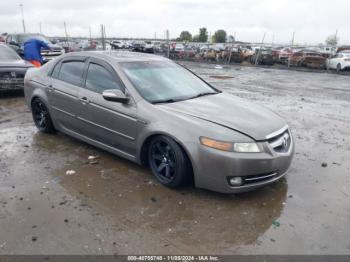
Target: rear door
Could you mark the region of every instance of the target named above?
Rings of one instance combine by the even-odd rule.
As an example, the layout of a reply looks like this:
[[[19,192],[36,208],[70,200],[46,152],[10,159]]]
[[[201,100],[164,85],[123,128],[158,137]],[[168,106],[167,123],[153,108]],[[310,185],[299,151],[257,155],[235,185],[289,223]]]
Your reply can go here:
[[[124,85],[111,65],[99,59],[91,58],[88,64],[85,77],[85,81],[79,95],[80,101],[84,107],[82,111],[80,120],[85,121],[87,136],[116,150],[128,157],[136,155],[136,136],[138,131],[137,110],[136,105],[132,98],[128,104],[124,104],[105,100],[102,95],[102,91],[110,89],[118,89],[125,93],[127,91]]]
[[[51,77],[51,83],[48,88],[48,92],[51,108],[54,114],[54,117],[58,125],[63,129],[76,132],[80,132],[81,128],[77,119],[80,109],[80,104],[78,94],[82,84],[83,74],[86,66],[85,62],[86,58],[78,57],[66,59],[57,64],[54,68]]]

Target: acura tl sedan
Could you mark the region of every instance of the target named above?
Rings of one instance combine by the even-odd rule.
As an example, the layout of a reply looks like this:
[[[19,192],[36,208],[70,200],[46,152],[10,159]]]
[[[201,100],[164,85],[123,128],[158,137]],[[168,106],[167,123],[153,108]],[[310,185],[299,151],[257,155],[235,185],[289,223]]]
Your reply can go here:
[[[279,116],[267,109],[248,102],[232,95],[221,92],[187,69],[165,58],[153,55],[127,52],[81,52],[66,54],[55,59],[39,69],[30,69],[25,76],[25,95],[26,101],[32,112],[35,124],[40,131],[48,133],[59,131],[137,163],[149,166],[158,181],[168,187],[175,187],[194,182],[196,187],[226,193],[236,193],[248,191],[274,182],[285,175],[292,161],[294,150],[293,138],[286,122]]]

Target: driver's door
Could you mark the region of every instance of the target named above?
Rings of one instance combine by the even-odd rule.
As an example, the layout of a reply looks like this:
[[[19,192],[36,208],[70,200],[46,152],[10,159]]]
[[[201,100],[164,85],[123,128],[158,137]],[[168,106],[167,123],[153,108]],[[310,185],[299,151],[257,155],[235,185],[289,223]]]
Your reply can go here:
[[[107,63],[98,59],[91,58],[85,74],[85,82],[79,93],[79,100],[82,106],[82,110],[79,117],[85,124],[86,128],[84,131],[88,137],[96,141],[112,148],[127,156],[134,156],[136,153],[136,138],[138,130],[137,111],[136,105],[132,99],[126,104],[105,100],[102,95],[102,91],[110,89],[118,89],[126,93],[124,85],[113,68]]]

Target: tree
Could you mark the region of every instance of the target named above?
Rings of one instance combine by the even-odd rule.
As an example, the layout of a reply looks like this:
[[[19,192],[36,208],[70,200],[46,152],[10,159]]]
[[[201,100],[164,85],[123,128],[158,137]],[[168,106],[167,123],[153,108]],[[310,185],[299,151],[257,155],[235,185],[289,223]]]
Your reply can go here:
[[[195,42],[200,42],[199,39],[199,35],[195,35],[192,37],[192,41]]]
[[[199,31],[198,42],[207,42],[208,40],[208,33],[206,28],[204,27],[202,28],[200,28]]]
[[[212,41],[215,43],[225,43],[226,41],[227,34],[225,30],[219,29],[221,30],[217,30],[214,35],[213,34]]]
[[[192,36],[190,32],[188,31],[182,31],[180,35],[180,40],[183,41],[192,41]]]
[[[329,36],[328,36],[325,42],[326,42],[326,45],[331,46],[337,46],[338,42],[339,42],[339,38],[335,35],[331,35]]]

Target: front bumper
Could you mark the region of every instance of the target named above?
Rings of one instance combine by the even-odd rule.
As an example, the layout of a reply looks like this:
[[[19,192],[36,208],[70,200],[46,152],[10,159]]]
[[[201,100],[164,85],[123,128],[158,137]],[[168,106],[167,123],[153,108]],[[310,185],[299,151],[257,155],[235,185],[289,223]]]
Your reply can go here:
[[[28,68],[0,68],[0,93],[1,91],[14,90],[18,90],[23,89],[24,85],[24,77],[26,72]]]
[[[214,149],[199,145],[198,148],[197,160],[193,161],[198,164],[194,165],[195,181],[196,187],[202,188],[223,193],[238,193],[250,191],[274,182],[285,176],[291,164],[294,153],[294,141],[291,135],[288,151],[284,152],[276,152],[268,141],[263,142],[265,151],[261,153],[243,153],[227,152]],[[240,186],[231,186],[228,181],[230,177],[238,177],[242,177],[244,183]]]

